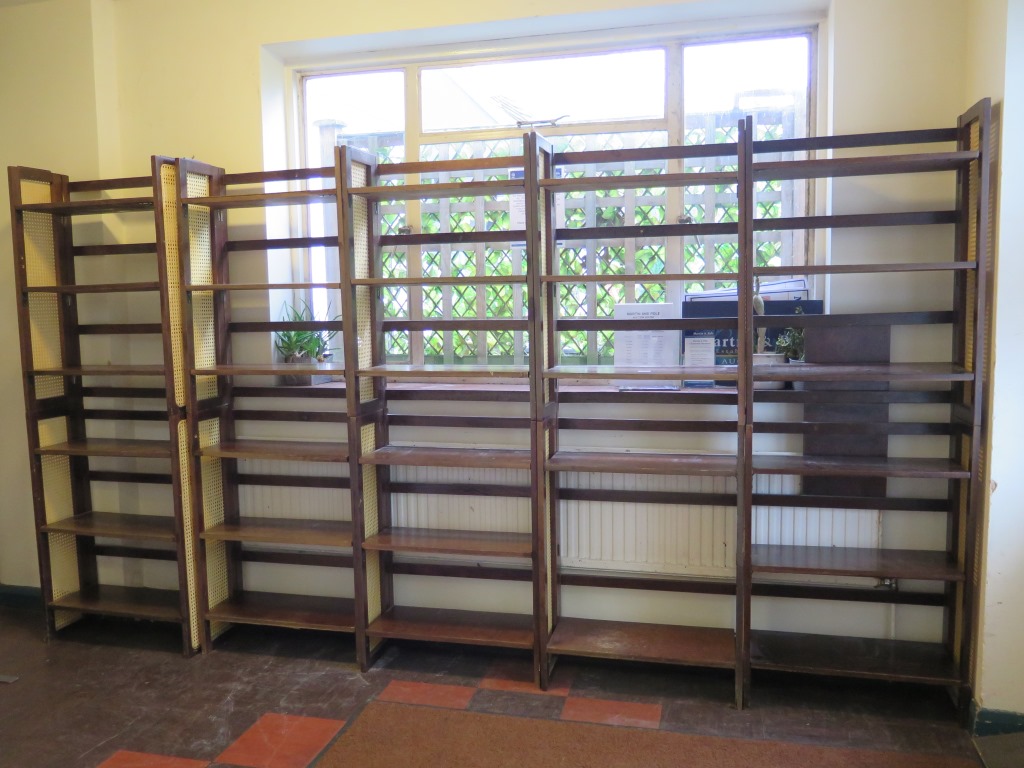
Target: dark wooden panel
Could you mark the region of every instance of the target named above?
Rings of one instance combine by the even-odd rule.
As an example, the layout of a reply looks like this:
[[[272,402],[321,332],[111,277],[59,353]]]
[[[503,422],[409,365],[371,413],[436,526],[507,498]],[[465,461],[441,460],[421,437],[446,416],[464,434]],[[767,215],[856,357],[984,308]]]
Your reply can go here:
[[[977,159],[979,153],[975,151],[940,152],[872,157],[850,157],[807,160],[793,160],[757,162],[753,166],[753,179],[758,180],[778,180],[899,174],[954,171],[964,168],[969,162]]]
[[[969,477],[971,473],[946,459],[889,458],[830,456],[819,457],[807,456],[762,455],[753,457],[753,469],[757,474],[825,475],[859,477],[906,477],[952,479]]]
[[[222,458],[247,459],[261,459],[291,461],[344,462],[348,459],[348,447],[344,444],[291,441],[248,440],[221,443],[220,445],[200,449],[201,455]]]
[[[755,668],[824,675],[846,676],[942,685],[950,685],[960,682],[959,675],[946,648],[940,644],[893,640],[886,640],[777,632],[754,630],[751,636],[751,664]]]
[[[27,293],[49,293],[65,295],[146,292],[159,291],[160,287],[159,282],[139,282],[127,283],[122,282],[118,283],[101,283],[57,286],[30,286],[25,289]]]
[[[562,617],[558,622],[548,644],[549,652],[562,655],[723,668],[733,668],[735,664],[735,636],[731,629],[706,628],[596,620]]]
[[[962,581],[965,577],[946,552],[897,549],[886,549],[776,545],[752,545],[752,565],[755,572],[776,573],[795,573],[882,578],[900,578],[926,580]]]
[[[753,370],[755,381],[875,381],[930,382],[973,381],[975,376],[961,367],[945,363],[904,363],[852,365],[846,364],[836,365],[819,363],[789,364],[776,365],[756,365]]]
[[[28,369],[25,374],[32,376],[119,376],[163,376],[166,368],[162,365],[107,364],[109,365],[87,365],[72,367],[66,367],[50,369]]]
[[[956,210],[938,210],[936,211],[856,214],[838,214],[814,216],[801,216],[754,220],[753,227],[755,232],[792,230],[799,229],[830,229],[895,226],[921,226],[951,224],[956,224],[960,216]]]
[[[596,379],[603,380],[608,379],[678,381],[684,379],[710,381],[735,381],[737,376],[737,366],[686,367],[680,366],[650,367],[632,367],[613,365],[596,365],[590,366],[568,365],[558,365],[543,372],[544,378]]]
[[[237,522],[221,524],[210,528],[200,534],[202,539],[218,541],[233,541],[253,543],[257,542],[283,545],[348,547],[352,546],[352,527],[350,522],[318,520],[306,520],[271,518],[243,518]]]
[[[70,216],[115,213],[153,211],[153,197],[127,197],[125,198],[109,198],[93,200],[63,201],[44,203],[25,204],[18,207],[22,212],[36,212]]]
[[[153,243],[98,244],[92,245],[77,245],[72,248],[72,255],[77,256],[133,255],[155,255],[157,251],[157,244]]]
[[[360,463],[399,466],[494,468],[521,469],[530,469],[531,455],[528,449],[441,448],[437,447],[386,446],[360,458]]]
[[[610,150],[595,150],[571,152],[553,153],[551,162],[555,165],[567,165],[597,163],[620,163],[632,161],[678,159],[705,157],[736,157],[739,146],[735,143],[706,144]]]
[[[146,588],[134,588],[105,585],[100,585],[92,589],[67,595],[50,603],[50,608],[57,608],[92,614],[144,619],[177,623],[181,621],[179,593],[174,590],[165,590]]]
[[[69,533],[79,536],[97,536],[124,539],[175,541],[174,519],[170,516],[143,515],[122,513],[99,512],[93,511],[49,523],[40,529],[44,531]]]
[[[67,186],[69,193],[104,191],[119,189],[152,189],[153,180],[151,176],[140,176],[136,177],[125,177],[110,179],[82,180],[69,182]]]
[[[377,637],[525,649],[532,649],[534,644],[532,616],[525,614],[508,614],[428,608],[395,606],[371,623],[367,630],[369,637]]]
[[[351,599],[261,592],[241,592],[232,598],[213,607],[206,614],[206,620],[301,629],[348,632],[354,632],[354,603]]]
[[[36,452],[41,455],[100,456],[146,458],[166,458],[171,456],[172,450],[170,443],[162,441],[131,439],[89,438],[78,441],[69,441],[41,447]]]
[[[279,375],[283,376],[304,374],[343,375],[344,367],[342,363],[311,361],[313,362],[285,363],[242,364],[224,364],[206,368],[197,368],[190,371],[194,375],[213,375],[224,376],[247,375]]]
[[[530,557],[533,552],[531,534],[522,533],[414,528],[390,528],[367,538],[362,545],[364,549],[380,551],[476,555],[483,557]]]
[[[652,187],[680,187],[722,184],[736,184],[738,175],[734,172],[694,172],[686,173],[645,174],[614,176],[598,176],[540,179],[539,186],[554,193],[591,190],[622,189],[644,189]]]
[[[769,154],[828,149],[843,149],[865,147],[882,147],[899,145],[939,143],[953,143],[957,141],[958,135],[956,128],[940,128],[839,135],[753,141],[753,150],[755,154]]]
[[[736,456],[696,454],[678,454],[559,451],[547,460],[547,470],[554,471],[602,472],[621,473],[735,476],[737,469]]]

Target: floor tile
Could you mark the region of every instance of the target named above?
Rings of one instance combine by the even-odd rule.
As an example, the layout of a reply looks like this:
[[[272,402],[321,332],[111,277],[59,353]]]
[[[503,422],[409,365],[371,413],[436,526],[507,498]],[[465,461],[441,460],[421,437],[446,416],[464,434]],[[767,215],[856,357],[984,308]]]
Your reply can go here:
[[[394,680],[378,696],[379,700],[401,703],[433,706],[454,709],[466,709],[477,689],[469,686],[453,685],[444,685],[401,680]]]
[[[575,721],[659,729],[663,706],[656,704],[606,700],[578,697],[568,697],[565,702],[560,719]]]
[[[120,750],[98,766],[98,768],[205,768],[209,765],[207,761],[196,760]]]
[[[552,680],[547,690],[542,690],[534,681],[531,664],[519,662],[515,660],[501,660],[489,666],[486,676],[480,680],[479,685],[480,689],[500,691],[568,697],[570,691],[570,676],[561,676],[556,680]]]
[[[524,693],[502,690],[490,690],[480,689],[469,704],[469,710],[521,717],[531,717],[545,719],[559,719],[564,701],[562,697],[537,695],[536,692]]]
[[[265,714],[233,744],[217,757],[217,762],[253,768],[305,768],[330,741],[344,725],[344,721],[276,714]]]

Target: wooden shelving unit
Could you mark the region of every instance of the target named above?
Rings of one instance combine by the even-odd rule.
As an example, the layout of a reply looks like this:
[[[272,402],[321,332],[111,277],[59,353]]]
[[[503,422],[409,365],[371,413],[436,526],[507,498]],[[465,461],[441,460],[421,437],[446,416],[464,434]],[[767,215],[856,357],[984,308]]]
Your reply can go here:
[[[232,274],[267,271],[267,263],[289,258],[294,247],[337,247],[336,238],[241,239],[246,228],[232,222],[230,211],[336,202],[330,169],[314,169],[301,174],[273,173],[227,174],[217,168],[181,159],[174,192],[178,214],[176,237],[187,299],[184,332],[188,357],[192,467],[197,480],[193,501],[201,553],[203,641],[206,650],[233,623],[354,633],[359,597],[308,595],[305,582],[285,584],[256,571],[281,566],[330,569],[326,588],[335,593],[354,593],[351,579],[339,574],[353,567],[353,525],[347,503],[349,479],[343,475],[350,458],[343,427],[345,388],[335,383],[287,385],[288,377],[304,374],[342,378],[345,366],[340,362],[283,362],[271,360],[273,333],[292,330],[339,330],[337,320],[235,322],[231,297],[290,290],[297,307],[312,289],[338,290],[338,281],[232,280]],[[316,514],[270,490],[293,488],[297,498],[313,487],[331,496]],[[278,439],[251,436],[274,424],[303,425],[315,432],[312,439]],[[241,334],[266,339],[257,359],[240,359]],[[302,183],[306,188],[279,192],[252,191],[282,181]],[[259,587],[269,581],[274,591]]]
[[[172,317],[180,299],[176,265],[162,248],[159,191],[153,177],[76,182],[51,171],[14,167],[9,169],[22,365],[40,571],[49,633],[55,633],[86,615],[110,616],[179,624],[183,651],[187,656],[199,648],[190,517],[181,499],[188,496],[189,480],[179,461],[184,427],[184,391],[176,364],[180,362],[181,340],[172,333]],[[125,213],[125,228],[148,232],[154,243],[84,243],[90,228],[75,222],[86,216],[116,231],[113,218]],[[114,565],[133,560],[169,562],[173,571],[144,579],[150,586],[125,586]],[[144,511],[125,504],[113,488],[140,485],[166,487],[166,499]],[[99,302],[136,301],[156,323],[137,324],[105,321],[117,315]],[[168,161],[152,158],[154,175]],[[123,279],[145,272],[150,279]]]

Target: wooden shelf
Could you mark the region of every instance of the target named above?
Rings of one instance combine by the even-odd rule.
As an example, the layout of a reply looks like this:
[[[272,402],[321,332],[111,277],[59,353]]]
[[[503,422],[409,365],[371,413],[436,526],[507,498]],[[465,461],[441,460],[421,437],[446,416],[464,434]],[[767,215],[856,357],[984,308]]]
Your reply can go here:
[[[558,622],[548,643],[548,650],[554,654],[586,657],[731,669],[735,667],[735,636],[731,629],[707,628],[597,620],[563,617]]]
[[[221,196],[182,198],[181,203],[186,206],[202,206],[214,209],[233,209],[288,205],[301,205],[319,202],[327,202],[335,199],[335,189],[291,191],[274,193],[255,193]]]
[[[257,440],[240,440],[200,449],[200,455],[220,458],[239,459],[258,459],[292,461],[335,462],[344,462],[348,460],[348,449],[347,444],[314,442]]]
[[[754,381],[876,381],[931,382],[974,381],[975,375],[961,367],[945,363],[896,363],[885,365],[830,365],[810,363],[789,363],[778,365],[757,365],[753,367]]]
[[[164,516],[101,512],[94,511],[45,524],[39,529],[46,532],[70,533],[77,536],[148,540],[176,542],[174,518],[168,516]]]
[[[334,282],[293,282],[289,283],[229,283],[191,284],[184,287],[187,292],[216,292],[249,291],[292,290],[302,290],[320,288],[332,290],[341,290],[341,284]]]
[[[878,679],[940,685],[953,685],[960,682],[959,673],[947,649],[940,644],[894,640],[885,640],[753,630],[751,634],[751,666],[756,669],[767,669],[799,673]]]
[[[178,592],[174,590],[101,585],[94,589],[64,596],[49,603],[51,608],[64,609],[83,613],[179,623],[182,619]]]
[[[977,261],[947,261],[943,262],[896,262],[877,264],[826,264],[779,267],[754,267],[754,276],[765,277],[821,274],[878,274],[908,272],[943,271],[974,271],[977,267]]]
[[[690,367],[680,366],[643,368],[609,365],[578,366],[572,365],[557,365],[542,372],[545,378],[649,380],[679,381],[684,380],[721,381],[735,381],[737,377],[737,366]]]
[[[588,284],[592,283],[605,284],[609,283],[618,284],[622,283],[631,284],[652,282],[652,278],[656,278],[657,282],[706,282],[733,281],[738,279],[738,273],[732,272],[710,272],[697,274],[689,273],[662,273],[655,275],[633,274],[565,275],[567,274],[542,275],[540,280],[544,283]]]
[[[247,518],[235,523],[226,523],[211,527],[200,534],[201,538],[210,541],[230,541],[302,546],[318,546],[348,548],[352,546],[352,525],[348,521],[305,520],[272,518]]]
[[[74,367],[65,367],[49,369],[29,369],[26,374],[32,376],[127,376],[131,375],[140,376],[165,376],[166,368],[162,365],[114,364],[104,365],[86,365]]]
[[[531,467],[531,451],[526,449],[443,448],[439,447],[387,446],[360,457],[360,463],[395,466],[447,467],[526,469]]]
[[[739,176],[734,172],[697,172],[588,177],[541,179],[540,186],[554,193],[612,189],[637,189],[667,187],[676,187],[736,184]]]
[[[370,637],[388,638],[524,649],[532,649],[534,644],[532,615],[524,614],[507,614],[441,609],[395,606],[370,623],[366,633]]]
[[[114,293],[147,292],[159,291],[161,285],[157,282],[135,282],[133,283],[104,283],[76,285],[42,286],[29,286],[24,289],[28,293],[36,293],[66,295],[99,294]]]
[[[358,375],[373,377],[385,377],[398,379],[407,378],[473,378],[477,379],[498,378],[526,378],[530,375],[528,365],[424,365],[386,364],[360,370]]]
[[[136,458],[169,458],[172,454],[172,447],[169,442],[163,441],[132,439],[88,438],[83,440],[63,442],[37,448],[36,453],[40,455],[95,456]]]
[[[946,459],[892,458],[871,458],[842,456],[822,457],[791,455],[755,455],[752,460],[754,474],[766,474],[863,477],[901,477],[947,479],[967,479],[971,472]]]
[[[884,175],[955,171],[965,167],[968,163],[978,158],[979,154],[976,150],[940,153],[925,153],[891,156],[820,159],[812,160],[790,160],[753,163],[753,179],[758,180],[779,180],[878,175]]]
[[[340,362],[324,362],[322,363],[269,363],[217,365],[209,368],[196,368],[191,371],[192,375],[203,376],[211,375],[220,376],[253,375],[297,375],[314,374],[339,376],[344,374],[344,364]]]
[[[524,285],[529,281],[525,275],[482,275],[480,276],[401,277],[383,278],[357,278],[352,280],[353,285],[386,286],[471,285],[495,285],[499,284]]]
[[[752,569],[758,573],[794,573],[881,578],[898,578],[922,580],[963,581],[964,575],[947,553],[940,551],[775,545],[756,545],[752,545]]]
[[[375,200],[449,199],[459,197],[474,197],[522,193],[525,187],[523,180],[510,180],[455,182],[363,187],[352,187],[349,191],[353,195]]]
[[[242,592],[208,610],[205,617],[206,621],[221,621],[233,623],[340,632],[354,632],[355,614],[354,601],[350,599],[262,592]]]
[[[24,204],[17,207],[20,212],[32,212],[47,213],[57,215],[85,215],[113,213],[153,211],[153,197],[143,197],[108,198],[92,200],[63,201],[59,202]]]
[[[520,533],[412,528],[390,528],[368,538],[363,543],[363,549],[380,551],[469,555],[485,557],[530,557],[533,553],[532,538],[530,534]]]
[[[557,451],[546,461],[548,471],[569,471],[602,473],[735,476],[738,470],[737,457],[729,455],[602,452],[575,451]]]

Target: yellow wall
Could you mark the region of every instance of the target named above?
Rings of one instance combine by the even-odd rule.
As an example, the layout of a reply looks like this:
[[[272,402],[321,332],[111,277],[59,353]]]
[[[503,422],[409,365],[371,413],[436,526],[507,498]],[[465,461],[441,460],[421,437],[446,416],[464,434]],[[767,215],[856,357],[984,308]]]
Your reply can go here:
[[[717,18],[746,11],[763,12],[766,4],[748,0],[645,1],[642,9],[627,0],[524,0],[516,4],[457,0],[438,3],[398,0],[385,5],[312,0],[284,4],[274,0],[45,0],[10,6],[0,2],[0,166],[19,164],[54,168],[79,178],[147,173],[149,155],[194,156],[233,170],[256,169],[264,165],[262,82],[278,68],[264,46],[329,36],[372,47],[406,29],[410,45],[501,34],[500,22],[510,32],[613,28],[631,22]],[[1002,85],[1002,73],[1009,62],[991,43],[999,38],[988,25],[969,25],[969,14],[979,10],[995,21],[1008,15],[1016,27],[1005,50],[1024,51],[1021,0],[833,0],[827,7],[826,35],[832,67],[827,96],[829,130],[839,132],[946,125],[974,99]],[[981,692],[986,706],[1024,712],[1024,671],[1012,648],[1022,635],[1019,589],[1022,573],[1010,570],[1021,540],[1011,459],[1015,458],[1017,375],[1004,359],[1004,387],[996,386],[996,410],[1009,416],[994,432],[994,477],[1002,486],[992,498],[993,564],[989,574],[985,636],[986,667]],[[0,367],[0,421],[6,428],[0,447],[0,584],[38,585],[30,510],[20,376],[14,364]],[[16,326],[9,220],[0,215],[0,326],[12,333]],[[1008,271],[1001,274],[1005,295],[1000,305],[1002,355],[1018,341],[1024,325],[1015,315],[1014,287],[1024,283]],[[783,0],[770,4],[773,11],[826,8],[826,0]],[[858,190],[835,190],[834,205],[854,204]],[[1005,230],[1004,253],[1024,240],[1018,231]],[[7,210],[7,190],[0,186],[0,210]],[[1007,148],[1004,161],[1022,164]],[[1009,109],[1006,118],[1024,121]],[[1006,200],[1015,192],[1004,184]]]

